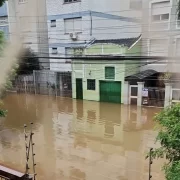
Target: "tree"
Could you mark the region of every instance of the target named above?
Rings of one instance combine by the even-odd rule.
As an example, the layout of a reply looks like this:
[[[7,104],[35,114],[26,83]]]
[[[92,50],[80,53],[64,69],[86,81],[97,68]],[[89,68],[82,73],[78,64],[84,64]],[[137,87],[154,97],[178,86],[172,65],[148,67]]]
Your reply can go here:
[[[6,0],[0,0],[0,7],[4,4]]]
[[[4,34],[1,30],[0,33],[0,51],[1,55],[4,47],[5,42],[4,39]],[[2,104],[3,104],[0,100],[0,117],[4,117],[6,115],[6,111],[2,109]],[[0,0],[0,6],[2,2]],[[2,88],[2,84],[1,87]],[[1,90],[2,93],[2,89]],[[1,96],[0,95],[0,97],[1,97]]]
[[[33,70],[40,70],[40,66],[38,57],[35,54],[31,49],[27,48],[25,49],[23,49],[18,58],[19,60],[19,67],[17,71],[18,76],[19,75],[32,74],[33,72]]]
[[[178,19],[180,19],[180,0],[178,0],[178,4],[177,13]]]
[[[155,120],[158,124],[160,128],[159,127],[159,132],[157,137],[157,141],[159,141],[161,145],[161,147],[154,150],[153,149],[152,156],[154,158],[164,158],[168,161],[164,164],[163,169],[165,172],[165,176],[167,180],[179,180],[180,178],[180,104],[176,104],[164,109],[164,110],[157,115],[156,114]]]

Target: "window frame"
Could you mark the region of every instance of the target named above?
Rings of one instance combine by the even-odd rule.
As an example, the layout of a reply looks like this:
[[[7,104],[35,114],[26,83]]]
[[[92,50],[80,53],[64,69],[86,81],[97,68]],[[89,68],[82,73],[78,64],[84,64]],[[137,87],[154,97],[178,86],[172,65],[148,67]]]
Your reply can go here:
[[[19,5],[20,4],[27,3],[27,0],[18,0]]]
[[[96,90],[96,80],[94,79],[87,79],[87,90],[94,91]]]
[[[168,13],[164,14],[163,14],[151,15],[151,21],[152,23],[161,22],[168,22],[170,18],[170,14]],[[162,19],[162,16],[164,15],[168,15],[168,19]],[[160,17],[159,20],[154,20],[153,16],[154,18],[155,16],[159,16]]]
[[[57,22],[56,19],[52,19],[54,20],[50,20],[50,27],[56,27],[57,24],[55,23]],[[54,26],[53,24],[54,22]]]
[[[71,3],[70,1],[69,3],[70,0],[67,0],[69,2],[65,2],[66,0],[63,0],[63,4],[69,4],[74,3],[81,2],[81,0],[71,0]]]
[[[77,34],[82,33],[82,17],[75,17],[73,18],[64,18],[64,33],[66,34],[75,33],[79,33]],[[77,19],[81,19],[81,30],[80,31],[76,31],[74,25],[74,20]],[[73,28],[70,32],[66,27],[66,23],[65,25],[66,21],[68,21],[69,20],[73,20]]]
[[[58,54],[58,48],[56,47],[52,47],[51,50],[51,54],[56,55]],[[56,52],[53,51],[56,49]]]
[[[115,80],[115,73],[116,75],[115,71],[115,67],[113,66],[105,66],[105,79],[108,80]],[[114,72],[113,73],[113,77],[109,76],[111,77],[108,76],[107,78],[107,69],[109,68],[113,68]]]

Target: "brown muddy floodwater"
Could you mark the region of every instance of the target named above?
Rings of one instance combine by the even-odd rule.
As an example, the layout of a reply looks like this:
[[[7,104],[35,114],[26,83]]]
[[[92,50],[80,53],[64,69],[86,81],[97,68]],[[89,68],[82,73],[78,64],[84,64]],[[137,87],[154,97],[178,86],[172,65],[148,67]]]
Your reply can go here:
[[[35,151],[36,155],[35,160],[37,164],[36,168],[38,180],[148,180],[148,160],[145,160],[145,156],[150,147],[155,147],[154,140],[157,133],[153,130],[154,124],[152,120],[154,115],[161,109],[151,108],[138,108],[134,106],[127,106],[116,104],[102,103],[96,102],[75,100],[66,98],[57,98],[45,96],[21,95],[9,95],[4,101],[6,109],[8,109],[8,116],[4,119],[0,119],[0,163],[22,171],[25,169],[25,146],[23,130],[24,123],[28,124],[34,122],[33,132],[34,130]],[[153,180],[164,180],[160,167],[161,163],[157,161],[153,163],[152,172]]]

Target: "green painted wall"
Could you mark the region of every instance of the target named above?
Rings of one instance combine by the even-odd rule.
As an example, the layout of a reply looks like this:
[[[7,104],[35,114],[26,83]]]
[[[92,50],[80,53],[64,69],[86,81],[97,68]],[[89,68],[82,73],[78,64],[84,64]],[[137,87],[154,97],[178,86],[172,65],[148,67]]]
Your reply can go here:
[[[85,50],[85,54],[120,54],[118,55],[123,54],[125,53],[127,48],[122,46],[122,47],[117,45],[111,44],[96,44],[98,45],[94,45],[89,48],[88,48]]]

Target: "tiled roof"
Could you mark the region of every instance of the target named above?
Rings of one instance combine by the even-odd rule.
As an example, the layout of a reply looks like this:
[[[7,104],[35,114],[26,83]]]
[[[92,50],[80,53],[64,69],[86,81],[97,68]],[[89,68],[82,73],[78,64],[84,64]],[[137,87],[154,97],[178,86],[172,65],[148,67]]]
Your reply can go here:
[[[132,46],[140,37],[139,35],[139,37],[131,38],[117,39],[111,39],[99,40],[95,40],[93,44],[109,44],[107,43],[112,44],[123,45],[128,47],[128,48]]]
[[[157,71],[151,69],[147,69],[149,70],[142,71],[136,74],[126,77],[126,80],[130,80],[136,78],[141,80],[152,75],[157,73]]]

